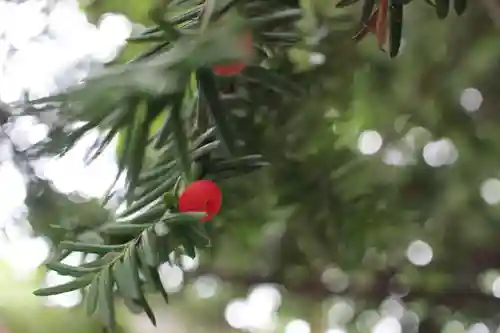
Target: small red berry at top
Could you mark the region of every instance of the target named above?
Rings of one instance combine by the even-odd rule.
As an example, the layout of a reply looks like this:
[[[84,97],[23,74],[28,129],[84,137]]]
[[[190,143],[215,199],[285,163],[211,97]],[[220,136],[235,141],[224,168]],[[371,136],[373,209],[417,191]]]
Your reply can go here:
[[[239,61],[240,62],[236,62],[228,64],[215,65],[213,66],[213,70],[217,75],[222,76],[233,76],[239,74],[245,69],[246,65],[246,63]]]
[[[224,76],[232,76],[240,74],[244,70],[247,65],[245,61],[239,61],[230,63],[214,65],[212,69],[217,75]],[[243,35],[242,40],[242,46],[245,50],[248,55],[252,54],[253,48],[253,38],[251,33],[248,32]]]

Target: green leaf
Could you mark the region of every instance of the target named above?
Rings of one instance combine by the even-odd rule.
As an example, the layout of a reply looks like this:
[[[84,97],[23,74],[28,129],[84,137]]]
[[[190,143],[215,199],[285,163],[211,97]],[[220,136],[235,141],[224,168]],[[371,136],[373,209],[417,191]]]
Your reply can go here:
[[[113,267],[113,275],[117,283],[119,293],[124,297],[126,302],[129,305],[133,304],[136,307],[141,307],[155,326],[156,324],[156,320],[153,312],[146,300],[143,292],[141,289],[141,282],[139,276],[140,265],[137,259],[137,250],[135,246],[131,246],[127,251],[122,261],[116,263]]]
[[[157,242],[156,236],[152,230],[148,229],[143,231],[141,238],[141,247],[143,251],[143,257],[148,266],[156,267],[159,265],[158,250],[156,240]]]
[[[395,3],[398,1],[390,0],[389,13],[389,55],[392,59],[398,55],[400,49],[402,38],[403,14],[404,9],[402,4]]]
[[[360,0],[340,0],[336,5],[337,8],[343,8],[354,4],[358,2]],[[368,0],[369,1],[371,0]]]
[[[185,225],[178,226],[175,230],[175,236],[182,240],[182,248],[185,254],[193,260],[197,255],[196,248],[202,248],[207,247],[210,243],[208,236],[203,238],[201,230],[195,230],[200,228],[202,224],[198,223],[197,224]]]
[[[100,267],[90,268],[80,267],[76,266],[72,266],[60,263],[47,263],[46,268],[56,272],[60,274],[60,275],[67,276],[79,277],[92,273],[94,273],[100,270]]]
[[[270,89],[279,93],[287,94],[290,98],[299,98],[304,95],[303,89],[298,85],[288,80],[280,75],[276,71],[257,66],[247,66],[243,72],[243,76],[247,79],[251,81],[256,82]]]
[[[152,47],[148,50],[140,54],[129,62],[129,64],[137,62],[143,60],[145,60],[153,56],[157,55],[162,51],[168,46],[171,44],[167,41],[159,44]]]
[[[132,271],[131,277],[133,278],[134,284],[139,287],[141,283],[139,275],[140,269],[140,263],[138,260],[138,250],[136,246],[132,246],[128,254],[127,259],[129,263],[130,270]],[[137,304],[144,308],[146,314],[154,326],[156,326],[156,318],[154,314],[143,293],[141,292],[138,301],[137,299]]]
[[[178,172],[177,168],[173,168],[164,174],[158,177],[158,178],[147,183],[140,184],[136,191],[134,195],[136,201],[140,201],[142,197],[148,195],[152,193],[156,193],[158,187],[161,187],[164,182],[169,180],[172,178],[178,178]],[[159,197],[154,197],[148,204],[154,202]],[[130,208],[137,204],[133,202]]]
[[[176,166],[176,162],[175,160],[173,161],[169,161],[168,163],[162,164],[155,166],[149,170],[144,172],[141,176],[138,183],[142,184],[147,183],[152,181],[156,181],[162,176],[163,176],[171,170]]]
[[[118,134],[118,142],[116,147],[116,151],[118,159],[117,163],[118,171],[116,176],[110,189],[113,188],[116,183],[120,177],[126,169],[128,165],[128,161],[130,157],[132,148],[133,130],[131,126],[125,126]],[[139,105],[140,101],[138,96],[133,95],[127,98],[125,108],[127,114],[127,118],[128,122],[132,122],[134,118],[134,115]]]
[[[63,105],[63,110],[62,117],[71,120],[89,121],[94,120],[99,117],[106,117],[110,115],[111,111],[123,106],[124,102],[130,96],[139,96],[142,94],[157,94],[163,92],[165,89],[176,90],[176,80],[168,81],[168,85],[161,85],[159,80],[165,78],[158,75],[158,69],[169,67],[173,64],[168,61],[157,62],[149,59],[134,64],[134,66],[126,65],[117,65],[108,67],[87,78],[84,84],[74,86],[59,95],[40,99],[32,102],[33,104],[66,101],[76,102],[81,103],[81,111],[77,112],[68,105]],[[166,57],[171,58],[176,55],[166,52]],[[164,74],[167,81],[171,73]],[[144,76],[152,78],[144,81]]]
[[[192,158],[195,159],[196,159],[208,154],[209,153],[214,151],[218,148],[220,147],[220,141],[216,140],[198,148],[192,153]]]
[[[156,136],[155,149],[159,149],[165,146],[168,142],[169,137],[172,133],[173,125],[172,127],[171,122],[172,115],[170,111],[165,117],[163,125],[160,131]]]
[[[140,288],[140,284],[136,284],[136,282],[133,277],[134,273],[134,268],[130,266],[130,261],[126,255],[123,259],[115,263],[112,267],[112,273],[117,285],[118,291],[121,295],[125,298],[136,300],[141,298],[142,292]]]
[[[85,299],[85,307],[87,315],[91,315],[96,311],[98,302],[99,277],[99,275],[96,275],[92,281],[87,291],[87,293]]]
[[[302,38],[299,34],[292,32],[263,32],[260,36],[262,40],[266,43],[285,43],[292,44],[296,43],[302,39]]]
[[[169,23],[176,25],[180,25],[198,18],[203,8],[203,4],[201,4],[190,8],[181,14],[177,14],[169,19]]]
[[[191,169],[191,163],[188,148],[188,137],[186,133],[185,126],[182,117],[182,107],[184,98],[184,94],[179,94],[172,108],[171,113],[171,124],[175,142],[176,146],[176,151],[178,158],[179,163],[183,171],[185,178],[188,183],[192,181]]]
[[[182,177],[178,177],[175,184],[174,185],[171,192],[177,199],[180,194],[181,187],[182,181]],[[171,211],[167,210],[166,213],[168,213]],[[176,203],[175,207],[177,205]]]
[[[114,260],[119,256],[122,254],[118,252],[109,252],[95,260],[81,264],[80,267],[85,268],[93,269],[94,268],[99,268],[110,263]]]
[[[139,262],[138,264],[137,257],[137,244],[132,244],[134,245],[130,246],[125,257],[124,264],[126,261],[127,265],[128,266],[123,266],[128,268],[127,274],[131,274],[130,275],[134,284],[134,288],[138,289],[140,291],[140,284],[141,286],[140,279],[138,273],[140,269]],[[139,292],[139,295],[142,295],[142,293],[143,292]]]
[[[194,224],[190,226],[192,231],[189,235],[194,244],[199,248],[203,248],[210,247],[211,245],[211,240],[206,231],[203,224],[200,224],[202,223],[194,225]]]
[[[156,327],[157,323],[156,318],[153,311],[151,307],[144,296],[140,300],[136,300],[135,303],[136,304],[144,309],[144,311],[148,317],[154,327],[155,325]]]
[[[131,127],[131,131],[128,132],[131,136],[128,142],[130,146],[127,150],[131,154],[125,158],[127,163],[128,196],[129,200],[137,184],[144,160],[147,144],[149,137],[149,130],[151,123],[161,110],[151,110],[147,108],[145,101],[143,105],[139,105],[135,113],[133,126]]]
[[[247,155],[242,157],[231,159],[223,160],[216,163],[217,167],[222,168],[233,168],[235,169],[247,167],[259,167],[268,166],[270,163],[266,162],[263,156],[258,154],[253,155]]]
[[[287,9],[280,11],[275,12],[269,15],[262,16],[258,17],[254,17],[249,20],[252,25],[262,25],[274,23],[274,24],[278,23],[282,21],[287,21],[300,19],[302,16],[302,9]]]
[[[234,159],[219,161],[213,163],[208,171],[207,178],[216,180],[220,180],[235,177],[241,176],[255,171],[261,168],[269,165],[269,163],[265,161],[261,155],[248,155],[243,157]]]
[[[177,39],[180,35],[179,31],[177,30],[172,22],[168,21],[164,19],[164,11],[160,8],[153,8],[152,10],[151,8],[149,15],[152,21],[156,24],[157,24],[158,28],[162,30],[165,36],[165,39],[169,40],[173,40]]]
[[[202,15],[201,19],[200,30],[202,34],[205,31],[209,24],[212,16],[216,7],[217,1],[215,0],[205,0],[204,3]]]
[[[74,252],[79,252],[90,253],[103,254],[108,253],[114,251],[122,251],[127,245],[106,245],[90,244],[68,241],[64,241],[59,244],[61,249],[65,249],[70,250]]]
[[[96,141],[97,144],[98,142],[98,146],[88,151],[85,157],[85,160],[87,164],[89,164],[99,157],[109,145],[116,136],[118,133],[123,122],[121,120],[121,122],[109,130],[107,134],[100,141]],[[123,120],[127,121],[126,120],[126,117],[124,115]]]
[[[169,302],[169,298],[168,295],[163,286],[160,275],[157,268],[155,267],[149,267],[150,273],[150,275],[154,284],[156,288],[160,293],[162,297],[166,304],[170,303]]]
[[[86,123],[84,125],[77,128],[68,133],[63,137],[57,138],[60,140],[51,140],[39,147],[38,156],[42,156],[44,154],[63,156],[68,153],[69,150],[90,130],[96,127],[102,122],[105,117],[102,116],[95,119],[91,119]]]
[[[120,217],[116,219],[116,223],[124,223],[141,224],[150,223],[151,221],[155,221],[159,219],[164,213],[167,207],[162,203],[157,204],[157,205],[150,207],[145,211],[144,211],[139,214],[134,214],[124,217]]]
[[[153,222],[141,224],[119,223],[114,222],[99,229],[102,232],[110,235],[123,234],[138,235],[145,229],[155,223]]]
[[[169,299],[168,295],[164,289],[161,280],[160,276],[158,272],[157,266],[152,266],[147,263],[144,249],[142,248],[142,254],[139,258],[141,265],[141,270],[145,278],[146,282],[155,288],[155,290],[159,291],[162,297],[167,305],[169,303]]]
[[[459,16],[463,14],[466,11],[468,3],[468,0],[454,0],[454,9],[457,15]]]
[[[437,15],[439,19],[444,19],[448,16],[450,7],[450,0],[435,0],[436,12]]]
[[[165,192],[169,191],[172,186],[176,183],[178,174],[173,174],[175,175],[170,176],[154,189],[148,193],[143,195],[136,201],[131,204],[125,211],[121,213],[119,217],[122,218],[137,212],[148,205],[151,204],[161,197]]]
[[[220,98],[215,77],[213,73],[208,69],[200,69],[197,73],[197,78],[199,83],[200,91],[210,108],[208,108],[213,119],[219,136],[225,150],[231,155],[235,153],[236,148],[234,144],[235,140],[234,136],[227,119],[228,111],[225,107]]]
[[[232,9],[238,4],[244,0],[228,0],[224,2],[226,3],[219,1],[214,1],[218,7],[215,13],[213,13],[212,17],[212,21],[216,21],[220,19],[223,15],[227,13]]]
[[[163,33],[161,32],[156,32],[158,33],[150,34],[146,35],[132,36],[127,39],[127,42],[132,43],[145,43],[158,42],[165,41],[165,37]]]
[[[192,259],[194,259],[196,256],[196,245],[190,239],[186,237],[186,241],[183,244],[183,248],[185,252],[186,255]]]
[[[113,330],[116,326],[115,309],[113,294],[113,290],[114,282],[113,277],[111,273],[111,267],[107,266],[101,271],[99,279],[98,290],[98,312],[101,318],[107,327]]]
[[[155,144],[155,148],[159,149],[169,144],[168,140],[171,134],[176,134],[174,130],[177,126],[175,122],[178,119],[174,119],[173,114],[169,113],[168,117],[166,118],[162,128],[158,136]],[[189,106],[180,113],[186,116],[190,114],[196,109],[197,105],[197,99],[193,99]],[[173,106],[175,108],[179,108],[179,111],[183,104],[183,98],[185,98],[185,94],[178,94]]]
[[[196,139],[193,143],[193,146],[195,149],[200,147],[201,145],[205,143],[205,141],[211,138],[216,132],[216,128],[214,127],[209,127],[205,132],[200,135]]]
[[[77,290],[81,289],[85,287],[92,282],[94,275],[87,275],[82,277],[77,278],[69,282],[59,285],[53,287],[41,288],[32,292],[36,296],[48,296],[60,294]]]
[[[157,240],[157,244],[162,244],[162,246],[157,247],[159,260],[162,263],[167,263],[172,264],[170,254],[175,247],[175,242],[172,242],[171,238],[169,233],[161,236],[157,235],[156,236]]]
[[[161,219],[161,222],[163,222],[167,224],[182,223],[199,223],[200,219],[207,215],[203,212],[175,213],[171,213],[167,212]]]
[[[163,201],[168,208],[170,209],[177,206],[178,198],[174,193],[170,193],[168,192],[163,195]]]

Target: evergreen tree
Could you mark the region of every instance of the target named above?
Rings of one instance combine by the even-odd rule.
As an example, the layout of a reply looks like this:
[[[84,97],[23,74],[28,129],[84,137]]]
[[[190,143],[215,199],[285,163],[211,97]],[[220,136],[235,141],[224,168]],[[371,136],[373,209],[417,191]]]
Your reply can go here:
[[[152,6],[146,18],[153,25],[129,40],[130,45],[151,45],[150,49],[125,63],[122,57],[99,73],[60,95],[29,102],[31,109],[43,103],[57,109],[63,125],[54,127],[47,140],[33,148],[33,156],[65,154],[88,131],[97,128],[103,133],[88,155],[91,162],[118,136],[118,166],[126,177],[125,210],[110,215],[95,202],[80,223],[69,225],[55,221],[35,230],[50,235],[56,246],[47,268],[76,279],[66,284],[35,291],[40,296],[85,289],[85,307],[90,315],[96,311],[110,329],[116,326],[114,300],[117,295],[133,310],[143,310],[154,324],[155,317],[145,295],[153,290],[168,300],[156,268],[162,263],[201,252],[204,264],[197,273],[214,272],[231,282],[247,286],[261,282],[281,283],[290,290],[322,300],[336,293],[345,294],[369,309],[391,295],[417,308],[424,302],[420,331],[433,333],[443,321],[440,313],[431,311],[442,305],[470,320],[494,320],[500,303],[477,283],[477,277],[496,266],[496,217],[495,199],[482,199],[476,190],[480,185],[494,187],[497,164],[498,133],[491,113],[480,120],[457,111],[455,92],[473,79],[491,88],[498,67],[492,63],[500,48],[484,46],[494,32],[481,9],[473,6],[463,18],[436,23],[435,17],[445,18],[452,7],[459,16],[466,10],[466,0],[426,2],[393,0],[341,1],[337,4],[284,1],[175,1]],[[178,197],[201,178],[220,184],[224,198],[222,213],[209,222],[201,223],[204,212],[181,212]],[[429,23],[421,29],[442,39],[446,49],[466,44],[482,64],[467,64],[467,55],[432,49],[416,53],[417,46],[406,45],[408,57],[386,61],[402,51],[403,10],[414,26]],[[419,271],[405,260],[407,246],[416,238],[424,238],[435,254],[431,265]],[[360,130],[371,129],[364,134],[385,143],[386,156],[362,156],[356,146]],[[331,264],[339,265],[350,276],[350,285],[321,281]],[[98,255],[75,268],[60,262],[74,251]],[[431,162],[426,156],[432,136],[435,147],[449,151],[446,157]],[[28,205],[33,212],[48,205],[29,196]],[[403,71],[415,83],[395,87]],[[357,69],[378,51],[370,70]],[[67,123],[86,121],[82,127],[68,131]],[[412,249],[429,252],[424,242],[415,242]],[[456,65],[469,66],[464,74],[452,72]],[[41,179],[35,185],[55,195]],[[442,84],[441,75],[450,75],[450,85]],[[370,45],[368,34],[372,34],[378,45]],[[353,22],[352,5],[360,11]],[[252,269],[240,266],[247,259]],[[390,159],[390,152],[402,157]],[[111,192],[104,202],[117,195]]]

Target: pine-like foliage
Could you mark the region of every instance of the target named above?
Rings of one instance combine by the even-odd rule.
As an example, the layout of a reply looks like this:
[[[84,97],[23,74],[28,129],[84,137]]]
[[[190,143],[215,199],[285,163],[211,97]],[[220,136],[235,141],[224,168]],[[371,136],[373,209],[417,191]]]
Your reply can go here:
[[[89,315],[97,312],[108,327],[115,327],[114,299],[117,294],[133,309],[141,308],[155,324],[155,317],[145,295],[149,291],[159,291],[167,302],[168,297],[162,286],[157,269],[159,265],[172,259],[171,253],[194,257],[196,249],[210,246],[209,225],[199,223],[201,213],[178,213],[176,198],[185,185],[197,179],[217,180],[240,176],[265,166],[267,162],[235,137],[229,110],[238,109],[251,113],[261,108],[272,109],[273,105],[266,104],[270,95],[291,99],[305,96],[301,86],[281,76],[278,71],[293,67],[287,59],[287,49],[303,40],[295,24],[304,12],[295,1],[230,0],[224,1],[208,0],[204,2],[176,0],[166,6],[151,10],[151,20],[157,24],[130,39],[130,43],[153,43],[151,49],[126,65],[111,66],[63,94],[32,102],[32,106],[45,105],[44,109],[57,108],[61,119],[67,123],[85,121],[83,126],[69,130],[56,127],[49,137],[65,138],[40,143],[38,153],[65,154],[86,132],[97,128],[104,133],[89,152],[88,161],[94,160],[115,137],[119,137],[119,173],[126,175],[126,209],[109,220],[97,224],[99,228],[89,230],[101,236],[92,241],[71,229],[67,231],[66,240],[57,245],[46,268],[76,278],[67,284],[36,290],[35,295],[45,296],[86,289],[85,306]],[[390,56],[398,54],[401,38],[403,6],[409,1],[395,0],[364,0],[361,14],[362,27],[355,39],[369,31],[374,31],[382,48],[387,42]],[[238,35],[250,31],[253,37],[255,54],[251,62],[240,75],[228,77],[217,76],[211,68],[214,64],[241,60],[243,55],[238,45]],[[67,266],[60,262],[73,251],[97,255],[94,260],[77,266]],[[445,17],[450,5],[448,0],[438,0],[434,5],[439,17]],[[455,11],[460,14],[465,8],[465,0],[454,0]],[[336,6],[341,7],[352,5],[358,1],[341,0]]]
[[[354,39],[358,41],[365,37],[368,32],[372,32],[376,34],[378,45],[382,50],[387,44],[388,53],[391,58],[397,56],[400,50],[402,38],[403,24],[404,6],[413,1],[411,0],[363,0],[361,14],[361,26]],[[437,0],[433,2],[429,0],[424,1],[435,8],[438,19],[445,19],[448,15],[452,5],[450,0]],[[465,11],[467,7],[467,0],[453,0],[453,6],[454,10],[457,15],[462,15]],[[340,8],[349,6],[361,1],[357,0],[340,0],[336,6]]]

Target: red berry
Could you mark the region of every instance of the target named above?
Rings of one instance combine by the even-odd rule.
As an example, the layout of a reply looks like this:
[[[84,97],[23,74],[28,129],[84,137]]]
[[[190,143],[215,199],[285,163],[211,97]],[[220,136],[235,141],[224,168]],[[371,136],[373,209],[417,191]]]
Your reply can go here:
[[[242,72],[246,66],[246,62],[241,61],[231,63],[215,65],[213,66],[213,70],[217,75],[224,76],[233,76],[238,74]],[[253,52],[253,39],[251,33],[247,32],[242,37],[242,46],[249,56]]]
[[[201,219],[201,222],[205,222],[211,220],[220,210],[222,202],[222,193],[217,185],[213,182],[209,180],[199,180],[188,185],[179,197],[178,206],[180,212],[205,212],[207,215]]]
[[[242,72],[246,65],[244,62],[235,62],[235,63],[216,65],[213,66],[213,70],[217,75],[224,76],[233,76],[238,74]]]

